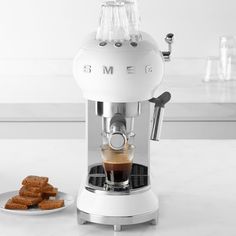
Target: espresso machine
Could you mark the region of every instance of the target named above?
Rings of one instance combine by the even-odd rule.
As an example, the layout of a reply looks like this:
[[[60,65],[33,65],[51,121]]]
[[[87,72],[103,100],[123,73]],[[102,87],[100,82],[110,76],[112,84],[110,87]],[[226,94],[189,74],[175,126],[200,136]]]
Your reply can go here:
[[[170,61],[171,45],[173,41],[173,34],[168,34],[165,39],[168,45],[168,50],[164,52],[160,51],[154,39],[146,33],[139,31],[140,20],[136,1],[109,1],[102,4],[99,25],[97,32],[91,34],[87,38],[74,59],[74,76],[86,100],[86,158],[86,162],[84,178],[77,200],[77,215],[79,224],[90,222],[99,224],[112,225],[115,231],[120,231],[123,225],[139,224],[147,221],[157,225],[159,204],[158,199],[151,189],[150,174],[150,140],[159,140],[165,104],[170,100],[170,93],[166,92],[155,98],[154,94],[162,81],[164,70],[164,61]],[[152,115],[151,108],[155,107]]]

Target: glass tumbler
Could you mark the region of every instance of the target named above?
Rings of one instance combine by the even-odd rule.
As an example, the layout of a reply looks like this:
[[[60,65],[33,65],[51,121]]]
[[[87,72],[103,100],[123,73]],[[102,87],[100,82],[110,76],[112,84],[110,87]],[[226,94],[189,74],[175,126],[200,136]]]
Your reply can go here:
[[[220,39],[220,60],[221,72],[221,76],[223,80],[235,80],[236,78],[236,36],[222,36]]]
[[[208,82],[217,81],[221,80],[220,61],[218,57],[209,57],[207,58],[206,69],[205,76],[203,80],[204,82]]]
[[[126,188],[129,184],[129,179],[132,167],[132,163],[134,156],[134,145],[128,144],[122,149],[120,150],[114,150],[107,144],[101,146],[101,153],[103,161],[103,165],[106,177],[106,184],[111,187],[122,188]]]

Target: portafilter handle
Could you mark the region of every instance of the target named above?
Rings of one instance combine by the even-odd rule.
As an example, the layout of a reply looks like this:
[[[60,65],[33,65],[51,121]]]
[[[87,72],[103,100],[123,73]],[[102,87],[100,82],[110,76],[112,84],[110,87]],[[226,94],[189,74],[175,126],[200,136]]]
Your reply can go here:
[[[150,139],[154,141],[158,141],[160,140],[162,124],[163,122],[164,112],[165,104],[169,102],[171,98],[171,94],[168,92],[164,92],[163,94],[156,98],[153,98],[149,100],[151,103],[155,103],[154,109],[153,120],[152,126],[151,137]]]

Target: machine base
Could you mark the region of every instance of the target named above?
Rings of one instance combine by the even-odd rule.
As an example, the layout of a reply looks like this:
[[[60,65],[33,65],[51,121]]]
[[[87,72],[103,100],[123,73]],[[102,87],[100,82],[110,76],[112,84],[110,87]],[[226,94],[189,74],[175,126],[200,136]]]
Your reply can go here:
[[[148,222],[152,224],[157,224],[158,219],[159,203],[158,199],[150,187],[135,191],[134,191],[124,195],[106,192],[107,191],[99,192],[92,192],[85,188],[82,188],[82,190],[79,194],[77,201],[77,211],[78,223],[81,224],[88,222],[107,225],[113,225],[115,231],[120,231],[123,225],[130,225],[143,223]]]
[[[120,217],[95,215],[84,212],[77,209],[77,216],[78,224],[82,225],[86,223],[86,222],[90,222],[100,224],[109,225],[113,225],[114,231],[121,231],[123,225],[129,225],[138,224],[146,222],[150,222],[153,225],[157,225],[158,221],[158,211],[156,211],[140,215],[131,216],[125,217]]]

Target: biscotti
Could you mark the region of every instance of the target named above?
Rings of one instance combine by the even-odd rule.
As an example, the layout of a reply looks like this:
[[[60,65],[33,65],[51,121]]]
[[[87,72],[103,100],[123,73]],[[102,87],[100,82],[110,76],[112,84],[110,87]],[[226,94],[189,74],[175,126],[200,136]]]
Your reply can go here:
[[[37,198],[31,197],[25,197],[17,195],[16,197],[15,195],[12,199],[13,202],[16,203],[29,206],[33,206],[38,204],[39,203],[43,200],[41,197],[35,197]]]
[[[60,208],[64,206],[64,200],[44,200],[38,204],[39,208],[43,210],[50,210]]]
[[[20,196],[27,197],[42,197],[42,191],[38,192],[32,191],[25,186],[24,186],[20,189],[19,194]]]
[[[64,200],[56,200],[56,197],[58,193],[58,189],[49,183],[48,182],[48,177],[44,177],[36,176],[30,175],[32,176],[27,176],[22,182],[22,186],[19,191],[19,195],[14,196],[10,199],[9,199],[5,205],[6,210],[7,209],[22,210],[26,210],[31,208],[35,208],[39,207],[40,209],[47,210],[56,209],[64,206]]]
[[[44,187],[43,185],[42,191],[45,192],[49,191],[55,188],[50,184],[48,182]]]
[[[25,205],[13,202],[12,199],[9,199],[5,205],[6,210],[7,209],[16,210],[26,210],[28,209],[27,205]]]
[[[48,181],[48,177],[31,176],[28,176],[22,181],[22,185],[34,187],[39,187],[41,188],[46,185]]]
[[[58,191],[58,189],[57,188],[53,188],[52,190],[43,191],[43,196],[54,197],[57,195]]]

